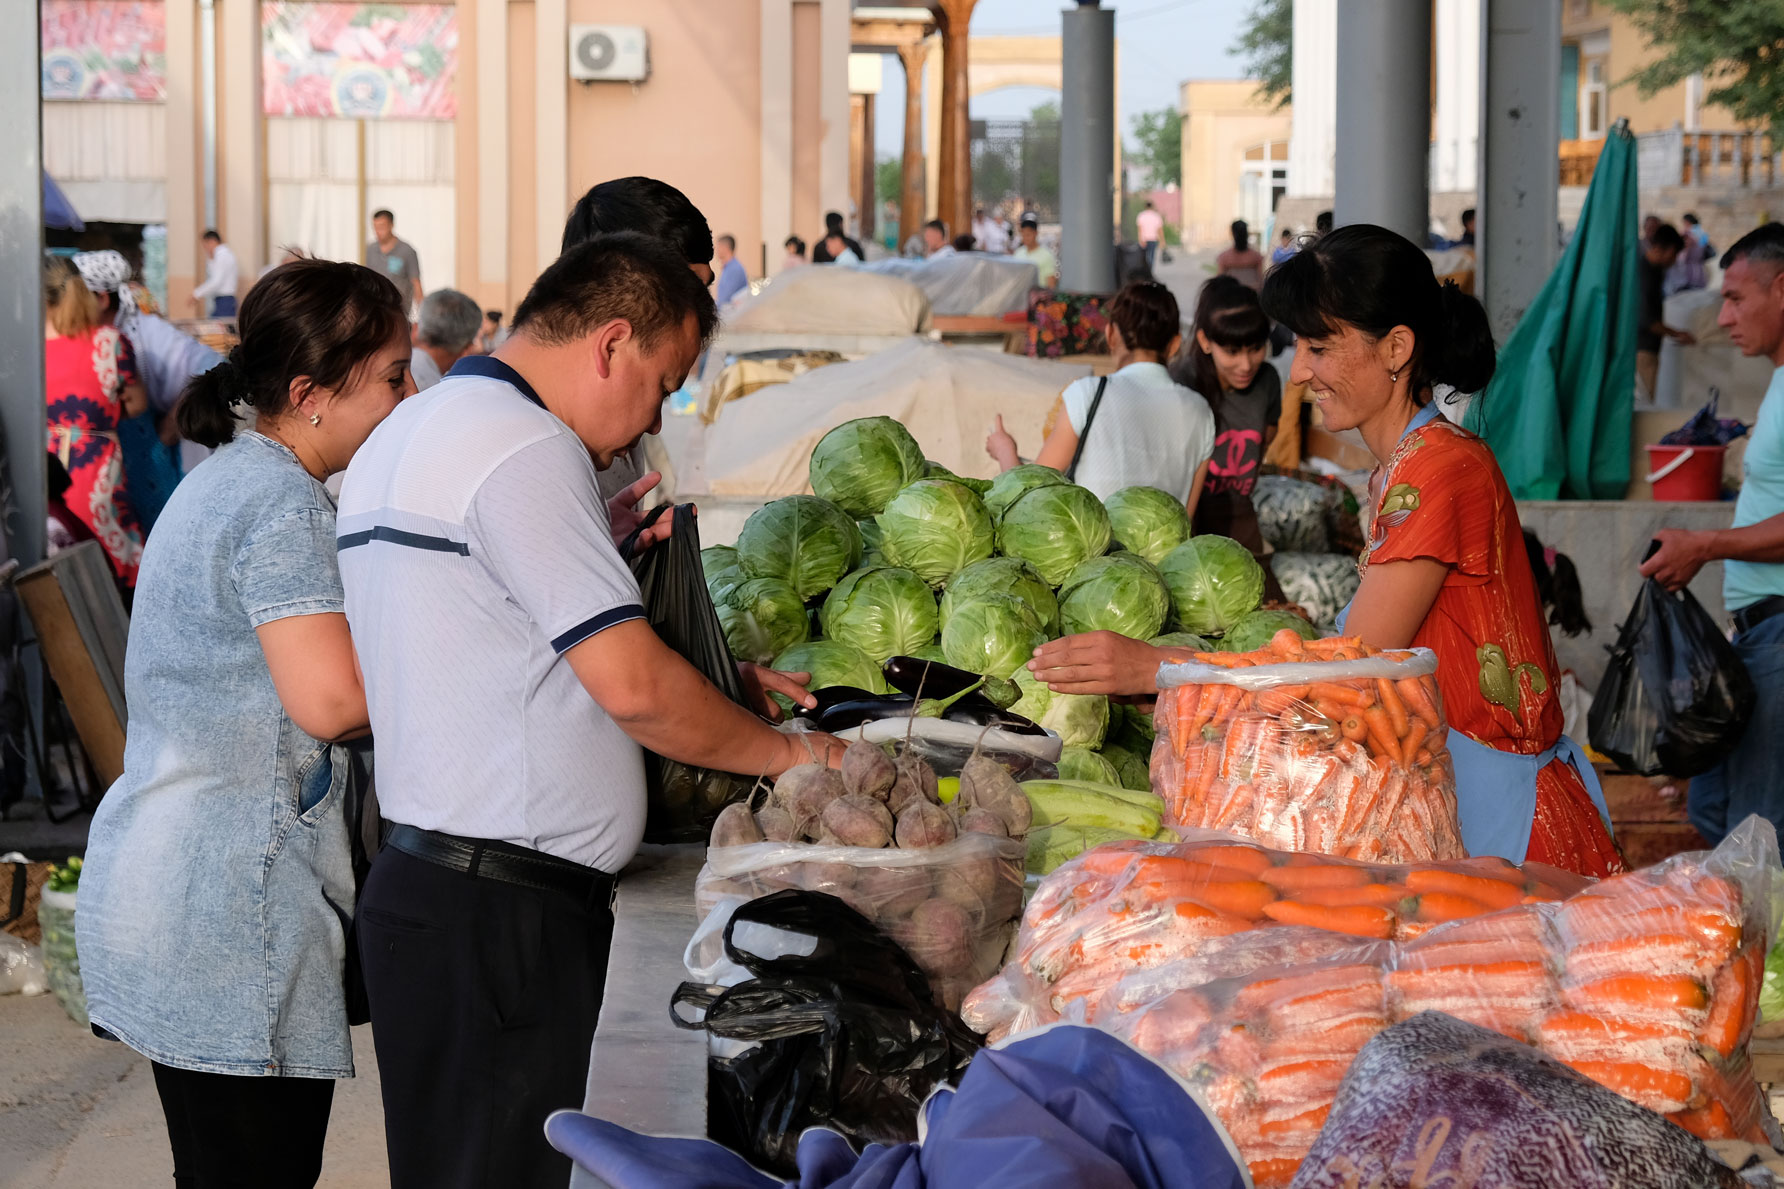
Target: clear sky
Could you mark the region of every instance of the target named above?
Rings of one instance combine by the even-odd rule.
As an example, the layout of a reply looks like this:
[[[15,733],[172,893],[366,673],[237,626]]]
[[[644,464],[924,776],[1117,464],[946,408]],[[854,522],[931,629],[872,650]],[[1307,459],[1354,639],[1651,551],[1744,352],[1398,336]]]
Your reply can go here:
[[[1129,134],[1134,113],[1177,105],[1179,83],[1191,78],[1234,78],[1243,75],[1241,63],[1227,52],[1250,10],[1251,0],[1102,0],[1117,13],[1119,107],[1123,136]],[[1059,13],[1067,6],[1055,0],[978,0],[970,28],[974,36],[1059,34]],[[886,58],[883,93],[876,109],[876,139],[879,156],[895,156],[902,150],[903,76],[895,56]],[[974,99],[970,111],[973,118],[1023,117],[1035,105],[1058,94],[1037,88],[1006,88]]]

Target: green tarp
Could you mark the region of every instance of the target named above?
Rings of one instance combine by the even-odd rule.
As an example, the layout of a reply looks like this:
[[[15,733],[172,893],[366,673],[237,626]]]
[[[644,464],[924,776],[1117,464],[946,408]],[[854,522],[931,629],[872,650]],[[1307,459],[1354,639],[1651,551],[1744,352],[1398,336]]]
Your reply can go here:
[[[1517,500],[1623,499],[1630,477],[1636,334],[1640,307],[1638,284],[1639,223],[1635,142],[1621,121],[1606,138],[1576,229],[1556,268],[1499,353],[1496,372],[1486,392],[1472,400],[1464,423],[1489,443]]]

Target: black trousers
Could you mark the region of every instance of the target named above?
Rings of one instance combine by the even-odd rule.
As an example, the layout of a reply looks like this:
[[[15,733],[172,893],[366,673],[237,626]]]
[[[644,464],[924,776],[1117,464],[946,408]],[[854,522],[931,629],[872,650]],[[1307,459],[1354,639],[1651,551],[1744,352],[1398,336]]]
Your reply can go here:
[[[375,859],[359,901],[356,922],[382,1087],[392,1189],[565,1189],[572,1164],[548,1145],[542,1132],[545,1118],[556,1109],[578,1109],[584,1100],[591,1047],[603,996],[613,924],[610,900],[587,905],[570,896],[458,873],[387,847]]]
[[[174,1180],[179,1189],[310,1189],[319,1179],[334,1087],[333,1079],[266,1076],[244,1076],[184,1070],[152,1062],[154,1079],[164,1109],[174,1161]]]

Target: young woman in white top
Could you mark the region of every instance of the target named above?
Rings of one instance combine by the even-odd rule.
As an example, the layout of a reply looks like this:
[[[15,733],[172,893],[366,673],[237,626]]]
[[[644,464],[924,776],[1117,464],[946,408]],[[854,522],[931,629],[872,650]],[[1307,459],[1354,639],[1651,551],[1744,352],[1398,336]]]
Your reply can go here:
[[[1182,500],[1192,517],[1206,477],[1214,443],[1216,421],[1206,401],[1192,389],[1173,382],[1165,366],[1181,346],[1178,303],[1168,288],[1155,280],[1137,280],[1125,285],[1107,305],[1109,347],[1117,370],[1107,377],[1084,377],[1066,388],[1061,397],[1064,411],[1034,461],[1065,473],[1078,454],[1074,481],[1103,498],[1126,486],[1154,486]],[[1016,440],[1005,430],[1000,416],[986,442],[988,454],[1006,471],[1020,464]]]

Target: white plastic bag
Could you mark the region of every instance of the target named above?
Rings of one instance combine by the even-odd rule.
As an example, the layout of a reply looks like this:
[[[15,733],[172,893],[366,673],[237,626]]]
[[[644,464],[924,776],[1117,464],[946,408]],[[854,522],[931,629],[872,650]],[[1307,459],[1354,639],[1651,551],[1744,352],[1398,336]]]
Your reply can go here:
[[[31,996],[43,994],[49,990],[48,977],[37,949],[10,934],[0,933],[0,995],[16,993]]]

